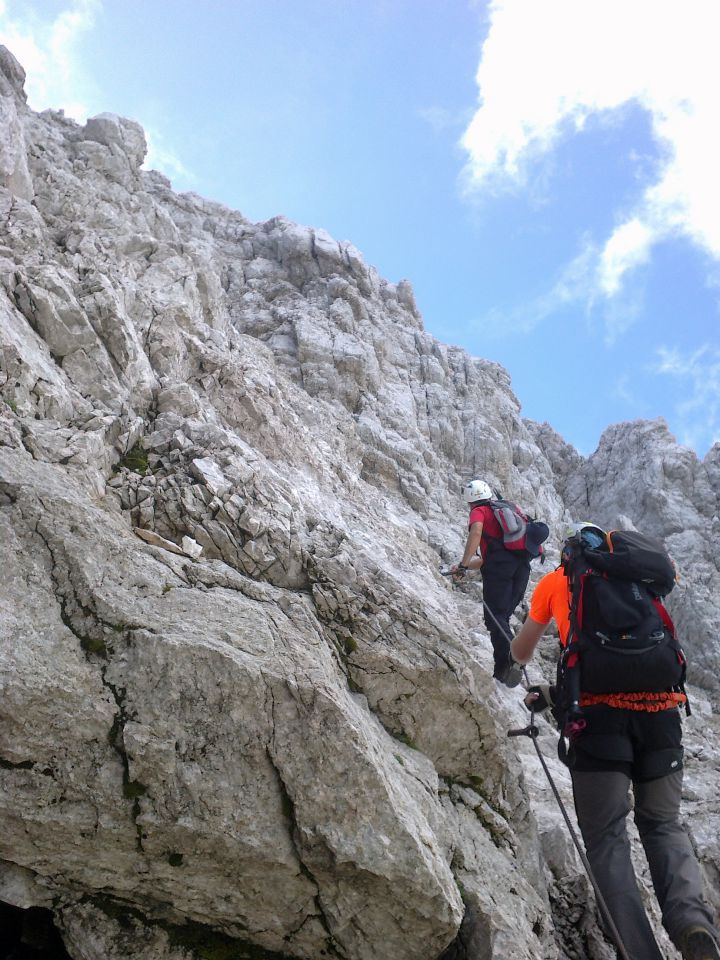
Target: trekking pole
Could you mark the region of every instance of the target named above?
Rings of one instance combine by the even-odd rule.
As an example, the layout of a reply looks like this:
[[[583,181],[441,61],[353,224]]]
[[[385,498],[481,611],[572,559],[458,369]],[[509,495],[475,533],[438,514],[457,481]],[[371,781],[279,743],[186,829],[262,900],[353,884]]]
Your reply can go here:
[[[595,893],[597,903],[612,939],[622,960],[633,960],[627,951],[594,875],[588,859],[571,821],[569,815],[537,742],[540,731],[535,721],[535,715],[532,709],[530,722],[526,727],[507,731],[507,737],[528,736],[531,740],[567,827],[571,838]],[[491,609],[483,600],[483,606],[506,639],[511,643],[513,638],[495,616]],[[522,672],[526,688],[530,686],[526,666],[522,664]],[[440,571],[443,576],[453,575],[449,569]]]
[[[531,740],[566,824],[572,840],[595,893],[596,900],[611,937],[622,960],[632,960],[624,945],[623,941],[612,917],[610,911],[597,883],[588,859],[571,821],[569,815],[538,744],[539,729],[535,721],[535,715],[531,709],[531,721],[525,728],[508,731],[507,737],[528,736]],[[530,686],[525,665],[522,669],[526,686]]]
[[[532,709],[530,722],[526,727],[507,731],[507,737],[528,736],[531,740],[567,827],[571,838],[595,893],[597,903],[621,960],[633,960],[627,951],[594,875],[588,859],[571,821],[569,815],[537,742],[540,731],[535,721],[535,715]],[[495,616],[491,609],[483,600],[483,606],[506,639],[511,643],[513,638]],[[522,664],[522,672],[526,688],[530,686],[526,666]],[[443,576],[453,575],[449,569],[440,571]]]

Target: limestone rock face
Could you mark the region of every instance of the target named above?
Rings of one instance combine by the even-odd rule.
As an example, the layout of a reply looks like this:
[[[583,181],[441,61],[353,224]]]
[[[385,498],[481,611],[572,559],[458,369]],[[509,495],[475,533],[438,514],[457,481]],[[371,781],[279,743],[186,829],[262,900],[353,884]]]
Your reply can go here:
[[[71,955],[86,960],[127,957],[174,960],[218,956],[428,960],[610,956],[588,902],[588,889],[529,741],[507,740],[506,731],[527,721],[517,693],[495,687],[476,582],[454,590],[437,567],[458,557],[466,534],[462,482],[478,474],[551,525],[550,562],[565,521],[593,509],[601,522],[615,514],[667,538],[680,565],[696,571],[677,595],[677,613],[692,648],[702,723],[688,729],[699,772],[689,772],[695,841],[709,874],[718,869],[716,718],[712,711],[717,642],[696,614],[719,581],[710,545],[698,554],[697,539],[716,520],[720,457],[711,453],[702,467],[657,424],[615,427],[623,469],[600,471],[613,451],[585,460],[547,427],[524,421],[503,368],[442,344],[425,332],[409,283],[383,280],[352,245],[279,217],[262,224],[192,194],[176,194],[162,175],[144,170],[145,138],[139,125],[107,113],[79,125],[50,110],[37,116],[24,103],[22,68],[0,49],[0,554],[3,572],[0,603],[0,902],[49,909]],[[567,798],[566,770],[553,769]],[[537,664],[551,672],[551,652]]]
[[[7,49],[3,47],[0,51],[0,185],[16,195],[30,201],[33,195],[32,181],[28,171],[26,149],[23,126],[20,119],[24,111],[25,103],[24,85],[25,75],[24,70]]]

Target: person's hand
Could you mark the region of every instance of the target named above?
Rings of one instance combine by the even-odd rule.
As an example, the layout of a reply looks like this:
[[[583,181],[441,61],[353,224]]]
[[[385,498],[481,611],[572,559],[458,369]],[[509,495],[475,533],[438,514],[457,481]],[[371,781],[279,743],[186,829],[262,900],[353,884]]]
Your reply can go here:
[[[468,568],[461,563],[451,566],[450,570],[453,580],[458,581],[463,579]]]
[[[549,707],[553,707],[554,701],[553,697],[554,689],[547,684],[531,685],[524,699],[525,706],[533,713],[541,713]]]

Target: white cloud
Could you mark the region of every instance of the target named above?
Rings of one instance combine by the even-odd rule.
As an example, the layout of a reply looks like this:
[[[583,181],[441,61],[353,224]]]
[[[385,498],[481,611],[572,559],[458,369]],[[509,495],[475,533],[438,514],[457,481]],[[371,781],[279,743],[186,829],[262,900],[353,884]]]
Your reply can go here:
[[[585,298],[589,276],[597,257],[597,252],[592,245],[586,241],[580,253],[564,269],[549,292],[536,299],[532,312],[534,326],[560,309],[576,303]]]
[[[582,308],[588,325],[592,324],[592,312],[594,307],[601,306],[604,331],[604,340],[607,346],[614,344],[641,316],[642,306],[636,293],[625,291],[623,296],[609,302],[598,304],[600,291],[597,287],[597,278],[602,260],[602,252],[586,237],[580,251],[559,273],[549,290],[536,296],[521,306],[508,310],[494,309],[485,316],[483,325],[497,328],[504,335],[514,335],[518,332],[527,333],[569,307]]]
[[[171,178],[177,177],[189,184],[196,183],[196,177],[184,164],[178,155],[169,147],[161,133],[157,129],[145,127],[145,131],[147,146],[147,154],[145,159],[144,168],[159,170]]]
[[[611,389],[611,396],[619,400],[623,403],[635,409],[641,409],[643,405],[642,398],[638,396],[637,390],[635,389],[634,378],[628,373],[623,373],[615,382]]]
[[[613,345],[643,316],[643,304],[642,297],[636,292],[632,291],[624,293],[622,297],[617,297],[607,302],[604,306],[602,317],[604,328],[604,344],[609,347]]]
[[[649,259],[653,245],[670,235],[683,235],[720,260],[720,140],[717,136],[717,90],[720,86],[720,62],[716,43],[720,27],[720,4],[715,0],[688,0],[680,6],[673,0],[493,0],[490,9],[490,27],[477,73],[481,102],[461,141],[470,156],[465,174],[468,189],[493,190],[527,185],[536,160],[552,152],[559,140],[580,130],[591,115],[607,116],[631,103],[639,104],[649,115],[661,162],[654,182],[647,186],[633,209],[618,217],[618,225],[605,242],[594,273],[594,292],[605,297],[618,296],[627,273]]]
[[[77,48],[82,35],[91,30],[101,6],[100,0],[76,0],[52,19],[42,18],[31,3],[0,0],[0,42],[10,50],[26,71],[26,90],[30,106],[36,110],[51,108],[64,110],[66,114],[81,122],[94,112],[92,102],[96,96],[95,86],[86,75],[82,65],[82,57]]]
[[[675,348],[659,347],[656,352],[657,359],[651,367],[651,372],[669,377],[681,386],[683,399],[675,405],[675,414],[679,427],[678,431],[680,442],[699,450],[708,448],[720,439],[720,349],[710,344],[706,344],[694,351],[685,354]]]
[[[606,346],[611,347],[641,318],[643,309],[641,289],[636,287],[623,290],[621,294],[611,299],[604,299],[605,290],[598,280],[606,272],[608,285],[612,278],[613,256],[604,261],[604,251],[599,248],[586,236],[582,241],[580,251],[559,273],[548,290],[535,296],[519,306],[508,309],[494,308],[487,312],[480,322],[486,334],[504,337],[532,331],[545,321],[552,318],[572,307],[574,314],[573,322],[578,323],[577,312],[581,311],[589,328],[594,325],[593,314],[596,307],[601,318],[603,339]]]
[[[652,240],[652,233],[648,226],[635,216],[617,228],[606,243],[599,259],[597,274],[597,280],[600,290],[607,296],[612,296],[620,292],[622,277],[628,270],[645,262],[649,259]]]
[[[455,110],[435,105],[421,108],[416,111],[418,117],[432,128],[433,132],[437,135],[456,128],[465,126],[469,121],[472,115],[472,111],[464,110]]]

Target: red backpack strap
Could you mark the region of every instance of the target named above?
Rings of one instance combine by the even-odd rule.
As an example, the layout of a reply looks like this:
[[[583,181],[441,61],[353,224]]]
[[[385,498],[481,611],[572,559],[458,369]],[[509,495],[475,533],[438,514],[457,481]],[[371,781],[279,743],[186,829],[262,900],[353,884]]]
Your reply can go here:
[[[584,621],[584,596],[585,582],[589,576],[593,575],[593,571],[588,569],[579,576],[577,598],[575,606],[576,629],[582,630]]]
[[[669,632],[673,639],[676,639],[676,631],[675,626],[667,610],[659,598],[653,598],[653,602],[664,625]]]

